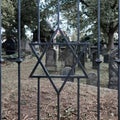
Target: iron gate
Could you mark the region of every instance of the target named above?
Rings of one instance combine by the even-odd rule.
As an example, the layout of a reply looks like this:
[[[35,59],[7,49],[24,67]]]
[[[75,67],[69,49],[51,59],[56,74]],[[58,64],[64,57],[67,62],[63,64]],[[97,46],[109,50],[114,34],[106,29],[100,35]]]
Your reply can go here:
[[[80,56],[76,56],[76,53],[75,53],[73,48],[72,45],[79,45],[79,43],[75,44],[76,43],[70,43],[66,37],[64,35],[59,25],[60,25],[60,0],[58,0],[57,7],[57,21],[58,25],[52,37],[51,38],[49,43],[41,43],[40,40],[40,13],[39,8],[40,0],[37,0],[38,12],[38,42],[36,43],[30,43],[30,48],[31,46],[32,51],[37,59],[37,62],[35,66],[30,74],[30,77],[35,78],[38,80],[38,85],[37,104],[37,119],[40,120],[40,79],[43,78],[48,78],[54,89],[57,95],[57,120],[60,120],[60,94],[67,81],[68,78],[76,78],[77,80],[77,120],[80,120],[80,79],[83,78],[87,78],[87,74],[84,68],[80,62],[80,60],[79,62]],[[56,45],[62,46],[60,45],[66,45],[72,53],[75,59],[76,59],[74,64],[73,64],[71,68],[72,68],[66,76],[62,75],[51,75],[44,65],[43,64],[41,60],[44,55],[51,45],[57,46]],[[21,97],[21,64],[22,60],[21,55],[21,15],[21,0],[18,0],[18,57],[15,61],[18,65],[18,120],[21,120],[21,116],[20,118],[21,112],[21,103],[20,105]],[[98,59],[96,59],[96,62],[98,66],[97,69],[98,80],[97,81],[97,120],[100,120],[100,63],[102,62],[100,58],[100,42],[101,38],[100,33],[100,0],[98,0],[98,23],[98,42],[97,47],[98,55]],[[119,70],[118,79],[118,120],[120,120],[120,76],[119,78],[120,72],[120,23],[119,25],[119,40],[118,51],[119,49],[118,60],[116,61],[118,64],[118,72]],[[77,16],[77,36],[78,42],[80,37],[79,31],[80,33],[80,14],[79,10],[80,0],[76,0],[77,4],[77,9],[78,13]],[[65,38],[65,43],[53,43],[52,40],[57,33],[59,31],[61,35]],[[84,74],[83,76],[81,75],[71,75],[72,71],[75,68],[76,64],[79,64]],[[2,101],[1,103],[2,97],[2,80],[1,71],[0,73],[0,120],[2,120]],[[53,78],[65,78],[64,82],[63,83],[59,89],[56,86],[53,81]],[[34,73],[36,69],[39,64],[40,64],[45,74],[46,75],[34,75]],[[36,51],[35,46],[40,46],[43,45],[46,47],[43,50],[41,55],[39,56]],[[119,14],[118,19],[119,17],[119,24],[120,22],[120,0],[119,1]],[[0,38],[1,40],[1,28],[2,28],[1,24],[2,22],[0,18]],[[2,64],[2,53],[1,51],[0,53],[0,60]],[[1,50],[2,52],[2,44],[0,40],[0,52]],[[1,11],[1,6],[0,7],[0,16],[2,16]],[[1,70],[1,63],[0,65],[0,72]],[[85,46],[87,44],[81,44]],[[0,6],[1,4],[1,2],[0,0]]]

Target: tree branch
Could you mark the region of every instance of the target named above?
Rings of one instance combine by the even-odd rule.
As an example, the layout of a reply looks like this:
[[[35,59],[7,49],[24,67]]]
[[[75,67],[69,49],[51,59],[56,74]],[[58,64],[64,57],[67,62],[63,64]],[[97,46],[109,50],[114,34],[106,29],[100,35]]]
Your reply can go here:
[[[113,5],[111,7],[113,10],[115,8],[117,4],[117,0],[115,0]]]
[[[79,1],[87,7],[89,7],[89,5],[83,0],[81,0]]]
[[[118,28],[119,23],[117,23],[113,29],[114,33]]]

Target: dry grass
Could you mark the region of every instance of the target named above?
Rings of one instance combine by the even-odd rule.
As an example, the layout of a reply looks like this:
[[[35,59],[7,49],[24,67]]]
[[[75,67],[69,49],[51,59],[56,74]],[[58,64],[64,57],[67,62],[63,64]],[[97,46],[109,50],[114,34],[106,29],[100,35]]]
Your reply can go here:
[[[24,60],[21,64],[21,116],[21,120],[37,120],[37,81],[38,80],[29,78],[29,73],[30,75],[31,70],[35,64],[35,59],[33,58],[28,57],[28,58]],[[2,65],[2,118],[5,120],[17,120],[17,82],[18,84],[17,77],[17,64],[15,63],[7,63]],[[72,83],[71,82],[67,82],[60,94],[60,112],[61,120],[76,120],[77,118],[77,84],[76,82]],[[56,120],[57,112],[57,98],[56,93],[53,87],[48,79],[41,79],[40,85],[41,87],[41,99],[40,97],[41,102],[40,106],[41,110],[41,120]],[[81,120],[96,120],[97,112],[97,87],[85,85],[86,84],[81,83],[80,92],[80,116]],[[105,88],[101,88],[101,96],[100,100],[101,104],[100,111],[101,109],[101,120],[117,120],[117,92],[116,90],[112,90]],[[105,77],[106,73],[105,72],[107,68],[103,65],[105,68],[101,68],[101,74],[102,80],[108,79],[106,78]],[[61,80],[54,80],[55,85],[59,88],[61,86],[62,82]],[[89,68],[85,68],[88,70],[90,69],[90,65]],[[106,81],[105,84],[107,83]]]

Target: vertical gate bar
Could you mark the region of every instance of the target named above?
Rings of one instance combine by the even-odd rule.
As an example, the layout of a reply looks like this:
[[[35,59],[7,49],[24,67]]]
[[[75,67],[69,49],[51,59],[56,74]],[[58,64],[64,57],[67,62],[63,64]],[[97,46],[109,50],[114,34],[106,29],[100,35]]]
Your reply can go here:
[[[19,60],[18,63],[18,120],[22,119],[21,118],[20,116],[21,114],[21,107],[20,103],[21,99],[21,68]]]
[[[80,8],[79,10],[80,5],[79,7],[80,4],[79,4],[81,0],[77,0],[77,41],[81,40],[80,39]]]
[[[21,116],[20,118],[21,112],[21,104],[20,106],[21,98],[21,65],[20,64],[22,60],[21,59],[21,0],[18,0],[18,61],[17,59],[18,67],[18,120],[21,120]]]
[[[40,120],[40,78],[38,78],[37,85],[38,89],[37,96],[37,120]],[[40,0],[37,0],[37,12],[38,14],[37,19],[38,31],[37,38],[38,36],[38,41],[40,44]],[[40,46],[39,47],[40,49]]]
[[[2,22],[1,18],[2,14],[1,13],[1,7],[2,3],[1,0],[0,0],[0,120],[2,120],[2,84],[1,86],[2,82],[2,78],[1,71],[2,73],[1,69],[2,57],[2,40],[1,37],[2,39],[1,34],[2,30],[1,29],[2,29],[2,25],[1,20]]]
[[[18,58],[21,59],[21,0],[18,0]]]
[[[37,120],[40,120],[40,78],[38,78],[38,82],[37,85],[38,83],[38,87],[37,100]]]
[[[60,0],[58,0],[57,6],[58,4],[57,13],[57,20],[58,28],[59,30],[60,24]]]
[[[97,73],[98,77],[97,86],[97,120],[100,120],[100,63],[99,65],[100,61],[100,0],[98,0],[98,60],[95,61],[98,63]]]
[[[118,65],[118,120],[120,120],[120,0],[118,0],[119,9],[118,10],[118,25],[119,23],[118,28],[118,63],[117,61]]]
[[[57,120],[60,120],[60,92],[58,90],[57,95]],[[58,30],[60,27],[60,0],[58,0],[57,3],[57,18]]]
[[[37,22],[38,26],[38,41],[40,44],[40,0],[37,0],[37,8],[38,18],[37,16],[38,20]]]
[[[100,28],[100,0],[98,0],[98,59],[100,59],[100,38],[101,40],[100,35],[100,31],[101,33]]]
[[[57,92],[57,120],[60,120],[60,92]]]
[[[80,83],[80,78],[77,78],[77,120],[80,120],[80,86],[79,81]],[[80,5],[79,2],[80,4],[80,0],[77,0],[77,41],[80,41],[80,7],[79,9]]]
[[[80,78],[77,78],[77,120],[80,120]]]

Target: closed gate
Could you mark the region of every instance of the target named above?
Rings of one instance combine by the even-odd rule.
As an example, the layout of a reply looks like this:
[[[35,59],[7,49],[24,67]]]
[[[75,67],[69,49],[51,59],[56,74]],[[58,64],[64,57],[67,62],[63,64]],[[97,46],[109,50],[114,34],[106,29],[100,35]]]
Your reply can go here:
[[[77,91],[76,102],[77,106],[76,108],[77,110],[76,115],[77,120],[84,119],[85,118],[81,118],[80,109],[80,95],[81,97],[80,88],[80,80],[84,78],[88,78],[87,72],[86,71],[83,66],[83,65],[80,60],[82,55],[83,54],[76,54],[76,50],[78,46],[82,46],[80,51],[86,51],[88,44],[89,43],[83,43],[79,42],[80,36],[80,8],[80,0],[76,0],[77,6],[77,42],[70,42],[63,32],[60,27],[60,2],[63,0],[58,0],[57,3],[57,26],[52,36],[51,37],[49,42],[41,43],[40,40],[40,13],[39,8],[40,0],[37,0],[38,12],[38,40],[36,43],[32,42],[30,44],[31,49],[33,53],[37,60],[37,62],[34,67],[31,71],[30,76],[31,78],[35,78],[38,80],[37,84],[38,89],[37,98],[37,120],[42,120],[41,115],[42,117],[41,110],[41,105],[40,107],[41,102],[40,87],[41,79],[46,78],[49,80],[56,94],[57,98],[57,103],[56,107],[57,114],[55,119],[60,120],[64,119],[65,118],[61,118],[60,107],[61,109],[60,103],[60,99],[61,93],[63,89],[68,82],[73,82],[75,78],[77,85],[76,87]],[[100,42],[101,40],[100,19],[100,0],[98,0],[97,5],[98,5],[97,10],[98,15],[97,20],[98,31],[97,44],[97,57],[96,61],[97,65],[97,101],[96,108],[97,112],[96,119],[98,120],[102,119],[100,117],[101,112],[100,95],[100,67],[102,60],[101,62],[100,55]],[[18,0],[18,49],[18,58],[14,60],[18,65],[18,120],[21,120],[21,64],[22,60],[21,55],[21,26],[21,2],[22,1]],[[55,60],[57,56],[54,52],[54,47],[58,47],[61,53],[69,51],[69,55],[67,54],[66,53],[63,57],[64,64],[66,64],[66,67],[62,69],[60,73],[56,74],[57,73],[52,71],[57,71],[56,62],[57,61],[51,61],[54,60]],[[116,61],[118,64],[118,120],[120,120],[120,76],[119,78],[120,72],[120,51],[118,51],[118,60]],[[0,65],[0,120],[2,120],[2,82],[1,67],[1,63]],[[55,37],[58,32],[64,38],[64,42],[63,43],[57,42],[53,42],[54,37]],[[36,75],[34,74],[36,70],[39,65],[41,66],[43,73],[41,74]],[[55,79],[62,79],[62,83],[60,87],[58,88],[54,82]],[[0,40],[0,60],[2,64],[2,44]],[[75,75],[76,68],[75,70],[77,64],[78,65],[82,73],[76,74]],[[67,62],[65,58],[67,55],[69,56],[73,56],[69,59],[74,58],[74,59]],[[120,37],[118,37],[118,50],[120,50]],[[1,31],[2,27],[1,24],[2,22],[0,18],[0,39],[1,37]],[[45,55],[46,55],[46,63],[44,64],[42,60]],[[39,55],[37,49],[36,51],[36,46],[37,46],[41,49]],[[50,53],[50,57],[51,57],[53,53],[53,59],[49,58],[49,51],[51,51]],[[120,13],[120,0],[119,1],[119,9],[118,13]],[[120,35],[120,23],[119,26],[119,30],[118,34]],[[2,16],[1,9],[0,7],[0,16]],[[120,15],[118,16],[119,20],[119,24],[120,22]],[[52,60],[47,62],[47,59],[52,59]],[[72,64],[68,64],[71,62],[72,61]],[[52,63],[54,65],[51,67]],[[0,3],[1,5],[1,0]]]

